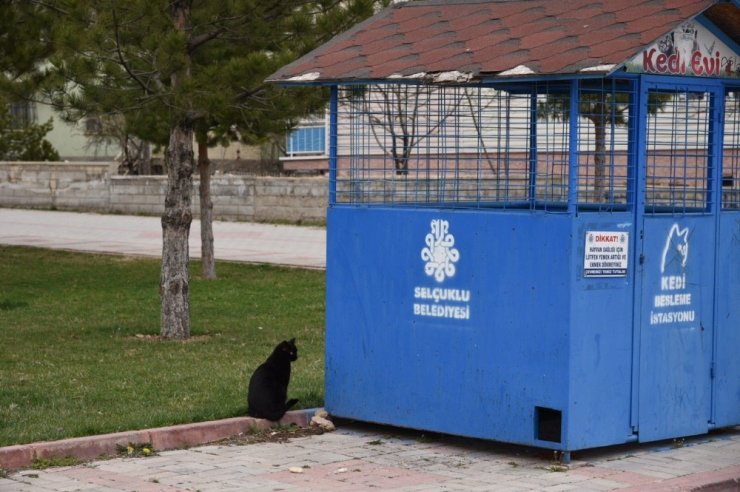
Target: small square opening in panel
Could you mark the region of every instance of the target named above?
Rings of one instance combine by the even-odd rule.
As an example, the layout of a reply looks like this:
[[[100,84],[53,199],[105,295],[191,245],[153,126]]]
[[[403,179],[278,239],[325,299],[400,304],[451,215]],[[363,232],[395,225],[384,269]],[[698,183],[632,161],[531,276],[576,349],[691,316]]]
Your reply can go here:
[[[562,411],[543,407],[535,407],[536,431],[536,438],[539,440],[561,443]]]

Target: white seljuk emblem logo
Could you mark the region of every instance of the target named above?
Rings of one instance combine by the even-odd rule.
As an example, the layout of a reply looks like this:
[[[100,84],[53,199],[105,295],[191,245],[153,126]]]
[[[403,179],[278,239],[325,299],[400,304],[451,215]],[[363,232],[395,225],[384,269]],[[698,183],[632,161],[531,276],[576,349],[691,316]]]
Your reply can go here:
[[[441,283],[448,277],[454,277],[456,270],[455,263],[460,259],[459,251],[454,247],[455,239],[453,235],[449,233],[449,225],[448,221],[440,219],[431,220],[431,232],[426,235],[425,240],[426,246],[421,251],[421,257],[425,264],[425,273],[429,276],[434,276],[435,280]]]

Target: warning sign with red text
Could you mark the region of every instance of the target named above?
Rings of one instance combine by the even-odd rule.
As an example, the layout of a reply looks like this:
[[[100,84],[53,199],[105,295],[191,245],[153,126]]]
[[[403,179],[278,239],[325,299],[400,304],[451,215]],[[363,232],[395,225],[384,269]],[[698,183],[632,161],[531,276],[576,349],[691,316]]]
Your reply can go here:
[[[587,231],[584,258],[584,277],[622,277],[627,276],[629,251],[629,232],[594,231]]]

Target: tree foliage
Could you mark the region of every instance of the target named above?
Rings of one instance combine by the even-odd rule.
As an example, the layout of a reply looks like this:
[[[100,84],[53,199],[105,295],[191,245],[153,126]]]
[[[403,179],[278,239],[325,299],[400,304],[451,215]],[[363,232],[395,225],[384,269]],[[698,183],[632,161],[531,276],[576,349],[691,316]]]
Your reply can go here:
[[[61,52],[50,60],[58,85],[53,95],[56,103],[67,111],[70,119],[89,114],[119,114],[124,116],[128,132],[152,142],[166,144],[165,162],[168,172],[168,184],[162,221],[164,242],[160,291],[162,298],[161,337],[166,338],[187,338],[189,334],[188,291],[188,236],[192,215],[191,209],[192,175],[194,168],[193,137],[197,134],[209,142],[238,138],[248,142],[258,141],[274,133],[282,133],[301,116],[320,108],[325,100],[318,90],[289,91],[263,82],[267,76],[332,35],[371,13],[378,2],[371,0],[130,0],[46,0],[47,9],[58,12],[55,32]]]
[[[0,112],[0,160],[7,161],[57,161],[61,158],[58,153],[53,147],[51,143],[43,137],[53,128],[51,120],[42,125],[33,124],[22,127],[17,126],[12,115],[6,110]]]
[[[36,93],[44,79],[44,63],[55,50],[51,30],[51,13],[33,1],[25,0],[3,0],[0,4],[0,95],[6,100],[3,102],[28,99]]]
[[[30,101],[42,87],[44,80],[44,61],[52,54],[54,49],[50,28],[49,13],[34,2],[19,0],[6,0],[0,3],[0,160],[59,160],[59,155],[50,143],[44,137],[52,128],[52,121],[39,125],[31,121],[18,122],[9,111],[9,104]]]
[[[207,131],[210,144],[226,143],[237,138],[247,143],[259,143],[272,134],[281,134],[300,117],[321,107],[325,102],[325,95],[317,89],[286,89],[263,82],[267,76],[330,37],[370,14],[380,2],[367,0],[309,2],[304,0],[197,0],[181,1],[159,0],[58,0],[52,3],[62,14],[56,27],[63,53],[53,61],[60,83],[55,99],[75,120],[86,114],[120,113],[126,116],[128,130],[145,139],[163,145],[168,142],[171,126],[180,121],[190,121],[196,130]],[[173,23],[176,5],[186,6],[186,24],[181,30]]]

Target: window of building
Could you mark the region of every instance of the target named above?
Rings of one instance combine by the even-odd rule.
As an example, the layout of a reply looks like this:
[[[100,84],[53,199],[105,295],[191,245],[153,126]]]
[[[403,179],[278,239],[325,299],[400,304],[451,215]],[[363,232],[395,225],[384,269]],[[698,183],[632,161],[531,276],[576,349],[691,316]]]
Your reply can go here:
[[[289,135],[287,141],[287,150],[286,152],[289,157],[309,155],[324,155],[326,152],[326,132],[325,127],[322,123],[321,125],[301,126],[294,129]]]
[[[9,104],[9,112],[12,118],[13,126],[15,128],[25,128],[37,121],[36,107],[35,103],[28,101],[18,101]]]

